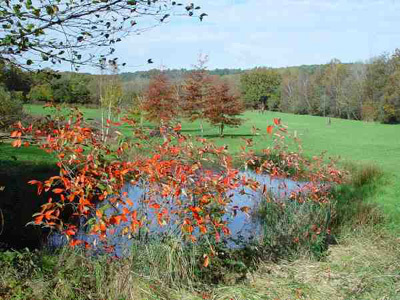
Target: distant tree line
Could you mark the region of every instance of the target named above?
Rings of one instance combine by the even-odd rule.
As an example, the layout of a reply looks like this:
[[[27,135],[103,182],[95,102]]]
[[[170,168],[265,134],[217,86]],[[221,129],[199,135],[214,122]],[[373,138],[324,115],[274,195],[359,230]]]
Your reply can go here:
[[[219,69],[207,71],[207,78],[213,78],[213,82],[220,80],[228,87],[230,93],[241,99],[247,109],[261,109],[279,111],[297,114],[304,114],[391,123],[400,123],[400,49],[391,54],[383,54],[365,63],[343,63],[335,59],[324,65],[314,65],[273,69],[269,68],[256,68],[251,70],[231,69]],[[49,101],[64,103],[101,105],[101,84],[117,77],[122,93],[118,103],[123,106],[138,106],[148,91],[151,81],[160,74],[159,70],[140,71],[132,73],[122,73],[118,75],[95,75],[71,72],[56,73],[50,70],[32,71],[24,71],[14,65],[0,60],[0,105],[4,111],[7,107],[21,107],[23,102]],[[191,69],[169,69],[162,72],[174,91],[174,101],[181,101],[190,77],[199,72],[198,66]],[[189,113],[191,120],[197,114],[196,107],[191,107],[194,111]],[[13,105],[7,104],[12,99]],[[138,107],[135,113],[140,113]]]
[[[336,59],[331,60],[328,64],[319,66],[276,69],[258,68],[247,72],[241,75],[241,86],[242,96],[248,106],[262,105],[260,100],[263,95],[268,98],[267,109],[298,114],[335,117],[349,119],[373,121],[379,121],[383,123],[400,123],[400,51],[398,48],[392,55],[386,54],[376,57],[365,63],[359,63],[345,64]]]

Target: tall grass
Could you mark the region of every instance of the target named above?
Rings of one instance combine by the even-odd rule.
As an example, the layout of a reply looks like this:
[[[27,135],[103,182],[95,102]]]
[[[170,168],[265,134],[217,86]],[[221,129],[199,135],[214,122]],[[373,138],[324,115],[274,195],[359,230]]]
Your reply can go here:
[[[261,221],[263,232],[262,248],[265,255],[275,259],[291,259],[306,255],[313,257],[320,258],[327,249],[330,239],[328,231],[334,207],[329,203],[317,203],[310,200],[302,203],[295,201],[287,200],[283,202],[279,200],[273,201],[262,201],[258,213],[258,217]]]
[[[332,228],[338,235],[342,229],[348,227],[354,228],[359,226],[385,224],[385,218],[379,206],[376,202],[370,200],[375,197],[380,186],[385,184],[383,173],[377,166],[369,164],[358,165],[354,164],[348,164],[345,166],[350,172],[350,177],[347,184],[339,186],[334,192],[335,205],[336,209],[332,222]]]

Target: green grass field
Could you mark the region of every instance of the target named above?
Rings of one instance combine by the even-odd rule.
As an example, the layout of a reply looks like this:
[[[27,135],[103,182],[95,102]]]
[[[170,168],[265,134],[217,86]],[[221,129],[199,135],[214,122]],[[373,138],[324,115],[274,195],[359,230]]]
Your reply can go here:
[[[287,125],[291,131],[296,131],[303,142],[304,149],[307,154],[314,155],[326,150],[329,155],[341,157],[345,160],[356,161],[360,163],[373,163],[392,173],[397,172],[400,161],[400,125],[390,125],[338,119],[332,119],[332,124],[328,126],[325,118],[320,117],[296,115],[274,112],[268,112],[264,114],[248,111],[243,115],[244,123],[238,128],[226,128],[224,138],[218,137],[218,128],[205,124],[204,129],[204,136],[220,144],[226,144],[233,153],[239,151],[239,147],[243,142],[241,138],[253,138],[257,141],[258,137],[254,137],[251,132],[253,125],[265,133],[267,125],[271,124],[274,118],[280,118]],[[182,126],[182,132],[193,135],[200,135],[199,122],[190,123],[183,121]],[[45,110],[39,105],[25,105],[25,111],[37,115],[46,114]],[[96,109],[84,108],[82,110],[86,117],[95,119],[100,117],[100,111]],[[258,148],[262,148],[267,141],[261,139]]]
[[[400,227],[400,176],[398,172],[400,164],[400,125],[391,125],[339,119],[332,119],[331,125],[327,125],[327,119],[322,117],[289,114],[276,112],[268,112],[261,114],[256,111],[248,111],[242,116],[244,123],[238,128],[226,128],[224,138],[218,137],[218,128],[213,127],[206,123],[204,127],[204,136],[219,145],[227,145],[229,150],[233,153],[238,152],[243,142],[242,138],[252,138],[257,142],[256,149],[261,149],[267,146],[269,140],[262,136],[252,136],[252,129],[253,125],[265,134],[266,127],[273,122],[273,118],[280,118],[289,128],[292,132],[296,131],[297,136],[301,138],[304,151],[309,155],[316,155],[326,150],[328,156],[340,158],[342,162],[352,162],[358,164],[372,164],[381,168],[386,174],[386,184],[381,187],[380,191],[372,201],[379,203],[383,208],[390,220],[389,227]],[[190,123],[183,120],[182,125],[182,131],[193,136],[201,134],[199,122]],[[26,112],[35,115],[42,115],[48,113],[39,105],[25,105]],[[92,108],[82,108],[83,112],[87,118],[100,119],[100,110]],[[28,150],[23,150],[21,159],[29,159],[31,155],[24,155],[23,152]],[[150,126],[152,124],[144,124]]]

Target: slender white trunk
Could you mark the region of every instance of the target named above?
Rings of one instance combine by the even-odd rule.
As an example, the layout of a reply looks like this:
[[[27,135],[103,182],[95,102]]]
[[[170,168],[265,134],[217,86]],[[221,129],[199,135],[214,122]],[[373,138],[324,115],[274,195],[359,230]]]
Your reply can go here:
[[[201,134],[202,138],[204,134],[203,122],[202,119],[200,119],[200,124]]]

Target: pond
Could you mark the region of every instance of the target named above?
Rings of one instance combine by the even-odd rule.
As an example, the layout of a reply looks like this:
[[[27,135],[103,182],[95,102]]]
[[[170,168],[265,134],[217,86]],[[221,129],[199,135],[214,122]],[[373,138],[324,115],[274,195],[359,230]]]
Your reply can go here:
[[[108,245],[113,245],[116,256],[122,256],[127,255],[134,242],[139,240],[154,239],[161,238],[168,235],[179,235],[180,229],[174,224],[173,220],[166,226],[160,227],[157,223],[154,210],[149,208],[147,204],[143,204],[141,200],[146,193],[146,189],[138,186],[127,185],[122,192],[127,192],[127,197],[134,202],[134,206],[126,206],[130,210],[136,210],[141,214],[146,216],[150,223],[146,225],[146,233],[141,232],[134,236],[121,235],[121,230],[126,224],[122,223],[118,226],[113,234],[108,234],[106,241]],[[223,237],[228,247],[234,248],[240,246],[235,242],[238,241],[242,244],[261,237],[261,225],[253,213],[247,214],[239,209],[234,217],[232,213],[224,217],[228,223],[228,227],[232,234],[228,237]],[[259,182],[261,187],[265,186],[269,192],[273,193],[276,199],[287,199],[290,194],[299,190],[306,186],[307,182],[297,182],[289,179],[273,178],[266,174],[259,174],[249,171],[239,173]],[[233,191],[232,200],[227,209],[229,211],[233,211],[235,207],[249,206],[254,212],[259,205],[259,201],[263,198],[261,190],[257,191],[246,189],[244,194],[237,191]],[[102,251],[102,243],[99,242],[98,237],[87,234],[84,230],[80,230],[77,235],[76,238],[87,242],[94,246],[95,251]],[[54,233],[48,240],[48,246],[51,248],[57,248],[66,244],[66,240],[64,236]],[[173,205],[166,202],[165,207],[169,210],[174,209]],[[104,212],[110,215],[115,208],[109,208]]]

